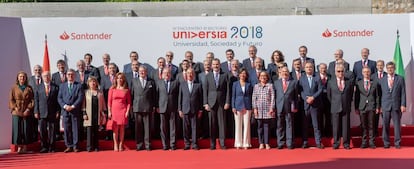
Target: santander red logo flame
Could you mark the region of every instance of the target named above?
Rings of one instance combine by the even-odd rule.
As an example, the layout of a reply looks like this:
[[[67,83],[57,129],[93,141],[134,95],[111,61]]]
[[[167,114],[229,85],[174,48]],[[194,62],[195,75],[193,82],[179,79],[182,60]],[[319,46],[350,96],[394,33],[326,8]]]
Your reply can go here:
[[[58,37],[62,40],[68,40],[70,37],[66,32],[65,30],[64,33]]]
[[[332,36],[332,34],[327,28],[322,34],[323,37],[327,38]]]

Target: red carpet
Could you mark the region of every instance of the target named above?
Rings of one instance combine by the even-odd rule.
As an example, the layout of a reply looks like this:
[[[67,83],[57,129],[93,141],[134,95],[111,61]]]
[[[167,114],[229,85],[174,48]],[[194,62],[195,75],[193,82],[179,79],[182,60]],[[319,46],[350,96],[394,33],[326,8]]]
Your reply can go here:
[[[195,151],[191,150],[187,151],[181,150],[171,151],[154,150],[150,152],[144,151],[137,152],[132,150],[121,152],[105,151],[88,153],[88,152],[73,153],[35,154],[23,154],[25,155],[14,154],[0,155],[0,168],[14,169],[33,168],[39,169],[44,168],[68,169],[93,168],[117,168],[121,169],[130,168],[192,168],[261,168],[308,169],[319,169],[323,168],[336,169],[354,169],[361,168],[384,169],[411,169],[414,165],[414,147],[402,147],[402,149],[388,149],[378,148],[374,150],[370,149],[334,150],[329,147],[323,150],[315,149],[299,149],[289,150],[285,149],[281,150],[274,149],[268,150],[259,150],[255,149],[245,150],[238,150],[234,149],[213,151],[204,149],[199,151]]]

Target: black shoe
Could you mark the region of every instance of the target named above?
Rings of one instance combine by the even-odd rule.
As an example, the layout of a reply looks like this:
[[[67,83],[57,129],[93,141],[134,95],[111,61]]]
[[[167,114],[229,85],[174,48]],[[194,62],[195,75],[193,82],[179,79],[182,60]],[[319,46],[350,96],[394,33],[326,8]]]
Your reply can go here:
[[[170,150],[172,151],[176,150],[176,147],[171,147]]]
[[[277,149],[283,149],[283,146],[278,146]]]
[[[211,146],[210,149],[211,150],[216,150],[216,147],[215,146]]]
[[[55,149],[51,149],[53,148],[49,149],[49,153],[54,153],[55,151]]]
[[[317,146],[316,147],[320,149],[324,149],[324,145],[322,144],[317,144]]]
[[[309,147],[305,142],[302,146],[303,149],[309,148]]]
[[[386,149],[389,149],[390,147],[390,145],[384,145],[385,150]]]
[[[148,147],[147,146],[146,151],[151,151],[151,149],[152,148]]]
[[[222,150],[226,150],[227,149],[226,146],[220,146],[221,151]]]
[[[397,149],[401,149],[400,145],[395,145],[396,150]]]
[[[344,149],[349,150],[351,149],[350,146],[344,146]]]
[[[97,148],[94,149],[95,152],[99,152],[99,149]]]
[[[185,145],[184,150],[189,150],[190,148],[190,146],[186,146]]]
[[[292,146],[288,146],[289,151],[290,150],[294,149],[294,147]]]
[[[49,152],[47,148],[42,148],[40,151],[40,153],[45,153]]]
[[[163,147],[164,152],[165,151],[169,149],[168,147]]]
[[[92,149],[87,149],[87,152],[92,152]]]
[[[368,146],[365,144],[361,144],[360,148],[363,149],[367,148]]]
[[[334,149],[339,149],[339,146],[334,145],[333,148]]]
[[[196,145],[191,147],[193,148],[191,149],[195,150],[199,150],[199,147]]]
[[[376,148],[375,144],[370,144],[370,146],[368,146],[372,149],[375,149]]]

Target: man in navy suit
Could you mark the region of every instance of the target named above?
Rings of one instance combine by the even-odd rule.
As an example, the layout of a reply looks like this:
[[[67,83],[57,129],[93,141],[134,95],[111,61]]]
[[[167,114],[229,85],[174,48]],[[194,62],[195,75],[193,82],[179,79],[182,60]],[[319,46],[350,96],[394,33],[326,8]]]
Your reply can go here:
[[[35,107],[34,111],[35,115],[35,118],[39,119],[40,135],[41,144],[41,148],[40,153],[53,152],[55,151],[55,124],[60,115],[60,108],[57,100],[59,89],[59,87],[51,82],[51,76],[50,72],[46,71],[42,73],[42,77],[44,81],[43,83],[39,84],[38,89],[39,90],[35,90]]]
[[[305,63],[310,62],[314,64],[315,64],[315,63],[314,59],[307,56],[308,51],[307,47],[303,45],[299,47],[299,53],[300,57],[293,60],[300,59],[301,63],[300,69],[303,73],[305,67]],[[315,66],[313,69],[315,70]],[[293,68],[293,65],[292,66]]]
[[[203,86],[203,103],[206,110],[210,112],[209,116],[210,120],[210,137],[211,145],[210,149],[212,150],[216,149],[216,138],[217,130],[219,133],[219,140],[221,149],[226,149],[225,144],[226,129],[225,128],[225,116],[224,112],[230,108],[230,99],[228,87],[229,87],[227,75],[220,71],[220,60],[216,58],[212,62],[212,66],[213,72],[209,73],[206,77],[206,81]]]
[[[168,150],[170,146],[172,150],[176,148],[176,118],[178,107],[178,101],[177,99],[179,91],[179,86],[180,84],[178,80],[172,80],[171,69],[162,69],[162,79],[154,81],[156,82],[157,102],[156,109],[159,114],[160,124],[160,133],[162,141],[163,150]],[[169,144],[168,142],[169,139]]]
[[[289,71],[287,67],[283,67],[280,74],[281,78],[274,82],[274,87],[276,91],[277,127],[277,132],[276,130],[277,137],[278,149],[282,149],[285,142],[289,150],[294,148],[293,138],[294,130],[293,131],[294,125],[294,116],[293,114],[298,112],[297,105],[298,107],[298,81],[293,79],[289,75]]]
[[[63,119],[64,125],[65,142],[66,146],[65,153],[71,151],[78,152],[79,150],[78,148],[80,121],[82,113],[81,114],[81,109],[84,97],[84,92],[81,84],[75,81],[75,72],[73,69],[69,69],[66,75],[67,81],[66,83],[62,83],[59,88],[58,99],[59,104],[62,109],[61,111]]]
[[[331,79],[328,83],[327,90],[327,96],[331,103],[332,122],[333,130],[333,136],[334,140],[333,149],[338,149],[340,144],[340,139],[342,135],[344,149],[349,150],[350,148],[350,120],[351,104],[353,96],[354,90],[354,82],[350,79],[345,76],[345,69],[343,65],[336,65],[336,78]]]
[[[395,148],[400,149],[401,135],[401,119],[402,113],[406,112],[406,98],[405,81],[403,77],[395,73],[395,64],[392,62],[388,62],[386,65],[388,75],[380,80],[379,81],[381,88],[381,105],[383,121],[383,136],[384,148],[390,148],[390,120],[393,119],[394,131],[394,142]]]
[[[87,52],[84,56],[85,68],[86,71],[88,71],[90,76],[93,76],[97,78],[98,82],[100,82],[100,74],[98,68],[92,65],[91,62],[92,64],[92,58],[93,60],[92,54],[88,53]]]
[[[201,118],[202,114],[203,95],[202,86],[200,83],[195,83],[194,81],[195,73],[192,68],[188,68],[186,74],[187,79],[186,83],[181,83],[179,92],[178,107],[179,114],[182,119],[183,117],[183,131],[184,141],[185,145],[184,150],[190,149],[190,137],[191,139],[192,149],[197,150],[199,149],[197,142],[197,133],[196,135],[197,127],[197,118]],[[190,136],[191,133],[191,138]]]
[[[135,51],[131,51],[130,53],[130,57],[131,63],[125,64],[123,67],[123,72],[125,73],[132,72],[131,65],[133,60],[134,61],[138,61],[140,66],[141,64],[145,65],[147,67],[147,71],[151,74],[154,69],[152,66],[146,63],[140,63],[139,61],[139,57],[137,52]]]
[[[67,81],[66,76],[66,62],[63,60],[58,60],[57,62],[57,66],[58,72],[53,73],[52,76],[52,82],[57,85],[60,86],[60,84],[65,83]]]
[[[250,84],[254,85],[258,83],[259,81],[259,76],[258,76],[261,71],[266,70],[262,67],[265,65],[262,65],[263,61],[264,60],[259,57],[256,57],[254,61],[254,69],[250,69],[249,72],[249,79],[248,79]]]
[[[371,73],[375,73],[377,71],[376,66],[376,62],[368,59],[369,54],[369,50],[368,48],[364,48],[361,50],[361,54],[362,60],[357,61],[355,62],[353,67],[353,71],[355,78],[356,81],[363,79],[362,70],[362,68],[366,66],[370,68],[371,72]]]
[[[248,50],[249,54],[249,58],[243,60],[242,66],[248,70],[249,71],[253,69],[255,69],[255,67],[254,62],[257,56],[256,53],[257,55],[257,50],[256,46],[252,45],[250,45]],[[264,61],[262,59],[262,65],[265,65]],[[263,67],[264,69],[264,66]]]
[[[231,67],[232,60],[234,59],[234,51],[231,49],[227,49],[225,53],[226,54],[226,58],[227,60],[221,63],[221,70],[226,73],[231,71],[232,68]],[[237,63],[239,64],[238,67],[241,68],[242,66],[242,64],[241,63]]]
[[[376,64],[377,72],[376,72],[371,75],[371,79],[374,81],[380,82],[378,81],[381,79],[387,76],[387,74],[384,70],[385,65],[384,60],[377,60]],[[379,122],[380,118],[379,118],[381,113],[380,112],[375,114],[374,125],[374,135],[375,137],[378,136],[378,130]]]
[[[343,59],[343,50],[341,49],[337,49],[334,54],[335,58],[335,61],[330,62],[329,65],[328,70],[328,74],[331,76],[335,76],[335,68],[337,64],[343,64],[345,68],[346,71],[349,71],[349,63],[344,60]],[[343,62],[344,63],[338,63],[341,59]]]
[[[319,76],[315,76],[313,68],[314,66],[312,62],[308,62],[305,66],[305,75],[300,78],[299,83],[300,90],[301,94],[301,97],[304,101],[304,113],[302,117],[302,129],[303,127],[302,133],[303,143],[302,148],[308,148],[308,134],[309,118],[311,118],[312,122],[316,144],[318,148],[322,149],[324,148],[321,142],[321,131],[319,127],[318,119],[318,115],[320,103],[320,96],[322,92],[323,88]]]
[[[166,62],[166,67],[171,69],[172,76],[172,80],[173,79],[175,80],[178,73],[178,67],[172,63],[174,57],[174,53],[172,51],[168,51],[168,53],[167,51],[165,56]]]
[[[302,114],[304,113],[304,109],[303,104],[304,106],[304,101],[299,95],[298,98],[298,105],[297,110],[298,108],[298,113],[293,114],[294,118],[293,117],[295,125],[294,128],[294,132],[295,136],[301,136],[303,131],[302,130]],[[299,81],[302,76],[304,76],[304,70],[301,69],[302,62],[300,58],[298,58],[293,60],[293,65],[292,69],[290,73],[290,78],[292,78],[294,80]]]

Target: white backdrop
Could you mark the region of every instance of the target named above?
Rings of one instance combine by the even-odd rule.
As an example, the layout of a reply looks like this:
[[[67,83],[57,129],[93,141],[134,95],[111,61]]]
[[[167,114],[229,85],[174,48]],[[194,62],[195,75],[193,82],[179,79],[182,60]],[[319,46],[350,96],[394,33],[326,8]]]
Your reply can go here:
[[[283,52],[289,65],[293,59],[298,57],[298,47],[305,44],[308,48],[308,56],[315,58],[317,63],[333,61],[333,52],[339,48],[344,49],[344,57],[352,66],[354,62],[360,59],[360,50],[365,47],[371,50],[370,58],[374,60],[381,59],[391,61],[393,56],[397,29],[400,33],[400,42],[405,66],[407,71],[412,68],[407,66],[411,60],[410,47],[410,39],[414,39],[410,33],[414,21],[411,14],[400,14],[398,15],[347,15],[303,16],[257,16],[235,17],[154,17],[148,18],[144,17],[128,18],[22,18],[25,39],[27,43],[27,49],[31,68],[36,64],[42,65],[45,33],[47,34],[52,72],[56,71],[56,61],[67,55],[69,67],[75,68],[76,61],[83,58],[84,53],[90,53],[94,56],[93,65],[98,66],[102,65],[101,56],[105,53],[110,53],[113,62],[117,63],[120,68],[129,61],[129,52],[133,50],[138,51],[140,61],[155,65],[156,58],[164,56],[166,51],[172,50],[175,54],[174,63],[178,64],[184,57],[184,52],[190,50],[194,52],[196,61],[202,61],[206,53],[212,51],[221,61],[225,59],[224,51],[230,48],[234,50],[237,58],[241,60],[248,57],[248,45],[257,45],[259,56],[265,59],[266,66],[269,62],[272,51],[278,49]],[[412,109],[411,89],[408,94],[409,113],[403,115],[403,124],[413,124]],[[358,125],[358,118],[353,114],[352,119],[352,125]],[[413,85],[413,80],[407,77],[407,87]]]

